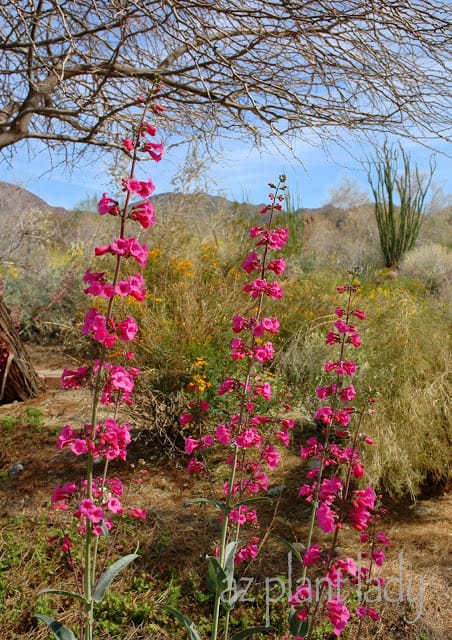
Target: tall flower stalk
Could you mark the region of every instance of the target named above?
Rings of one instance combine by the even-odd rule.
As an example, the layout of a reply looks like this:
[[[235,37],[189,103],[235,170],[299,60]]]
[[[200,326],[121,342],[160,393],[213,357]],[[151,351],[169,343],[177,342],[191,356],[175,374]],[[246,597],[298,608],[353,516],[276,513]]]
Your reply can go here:
[[[94,303],[85,316],[82,333],[99,345],[99,357],[89,365],[73,370],[65,369],[62,376],[62,388],[78,388],[84,385],[92,387],[91,419],[79,429],[65,424],[58,437],[57,449],[69,448],[74,455],[86,460],[86,475],[82,482],[73,481],[54,489],[51,499],[54,509],[72,514],[72,522],[76,524],[76,535],[71,535],[71,525],[61,538],[61,548],[74,572],[76,591],[72,592],[56,589],[47,589],[40,593],[70,596],[83,603],[83,620],[79,637],[83,640],[94,640],[94,605],[101,601],[107,589],[117,574],[138,556],[133,553],[119,559],[106,569],[99,565],[100,542],[106,540],[110,532],[126,514],[131,518],[145,519],[145,510],[134,507],[127,511],[122,502],[124,490],[120,478],[108,478],[109,462],[116,459],[125,460],[130,439],[129,424],[119,422],[119,412],[122,405],[131,405],[135,380],[140,371],[133,364],[134,353],[129,349],[136,339],[139,330],[137,322],[132,316],[117,318],[114,313],[117,299],[131,297],[140,302],[146,297],[145,285],[141,270],[128,276],[122,275],[126,261],[136,262],[141,269],[147,264],[148,247],[126,233],[129,223],[134,222],[147,229],[155,223],[154,208],[149,199],[155,188],[151,179],[144,181],[135,178],[137,164],[142,153],[158,162],[162,158],[163,148],[162,143],[153,141],[156,134],[156,127],[148,121],[149,114],[157,114],[162,108],[154,102],[156,92],[152,90],[146,100],[139,98],[137,102],[142,114],[132,136],[123,140],[124,147],[131,157],[129,177],[122,179],[123,204],[104,193],[98,205],[98,214],[112,216],[118,223],[118,235],[109,245],[95,247],[95,255],[100,259],[108,255],[113,257],[111,270],[92,271],[88,269],[84,275],[85,293],[93,298]],[[66,640],[75,640],[75,634],[59,622],[37,613],[36,617],[47,623],[55,637]],[[75,544],[74,537],[78,537],[81,544],[81,562],[78,567],[70,552]],[[101,404],[111,412],[111,417],[99,418]],[[122,355],[122,364],[116,364],[118,350]],[[95,466],[102,469],[98,477],[94,472]]]
[[[357,371],[357,363],[347,358],[347,350],[361,348],[361,335],[354,324],[365,319],[365,312],[353,305],[360,285],[355,281],[354,273],[350,271],[350,282],[337,288],[338,292],[346,296],[346,304],[335,309],[336,318],[333,329],[327,333],[326,343],[338,349],[337,359],[325,362],[325,373],[333,377],[332,383],[316,388],[317,398],[329,402],[316,411],[315,418],[321,429],[322,438],[310,437],[301,450],[301,459],[314,461],[306,475],[307,482],[300,488],[299,495],[311,504],[311,517],[309,522],[305,552],[302,559],[302,574],[299,586],[291,597],[290,627],[292,634],[310,640],[313,636],[322,613],[328,619],[336,636],[341,635],[352,615],[339,593],[346,581],[368,587],[381,579],[371,576],[372,566],[382,566],[385,556],[381,547],[390,543],[384,534],[375,530],[383,511],[378,505],[377,497],[372,487],[354,488],[354,483],[364,476],[365,469],[360,457],[361,442],[372,444],[371,438],[361,431],[366,413],[372,413],[373,398],[369,398],[364,408],[358,409],[352,404],[357,394],[351,380]],[[359,566],[353,558],[341,558],[338,552],[339,535],[348,528],[361,532],[361,542],[371,546],[371,550],[363,552],[359,558],[369,558],[370,567]],[[307,576],[309,566],[322,572],[323,579],[315,593]],[[331,537],[327,545],[312,544],[316,522],[321,532]],[[378,613],[372,608],[358,607],[356,613],[361,619],[365,615],[378,620]],[[338,594],[334,597],[324,592],[335,588]]]
[[[215,594],[210,640],[229,639],[230,613],[237,599],[234,585],[234,567],[255,557],[258,553],[260,540],[257,534],[258,515],[254,507],[258,496],[266,493],[269,481],[267,473],[278,465],[281,455],[273,444],[276,440],[287,446],[294,420],[261,412],[272,398],[273,390],[270,382],[264,379],[263,371],[274,358],[274,345],[267,337],[279,333],[278,318],[265,316],[265,303],[267,299],[280,300],[284,293],[276,277],[284,272],[286,266],[283,257],[273,254],[283,248],[288,239],[288,229],[276,227],[276,216],[282,208],[286,177],[281,175],[278,184],[271,184],[270,203],[260,211],[265,224],[250,227],[249,235],[256,246],[243,262],[242,268],[249,275],[259,275],[253,280],[243,285],[243,291],[251,298],[254,308],[254,316],[235,315],[232,320],[232,330],[237,336],[231,341],[231,360],[239,366],[237,375],[225,379],[219,386],[218,396],[229,395],[234,404],[234,411],[223,424],[210,425],[208,417],[209,405],[199,399],[191,405],[191,412],[181,416],[182,425],[201,426],[201,433],[186,438],[185,451],[190,456],[188,467],[189,473],[210,474],[207,454],[209,449],[216,446],[224,448],[229,475],[218,497],[192,500],[188,503],[209,502],[220,512],[221,530],[216,555],[209,559],[208,586]],[[178,612],[172,611],[186,627],[192,639],[200,638],[193,624]],[[257,627],[248,631],[248,636],[263,630]],[[221,625],[222,603],[226,611]],[[245,532],[251,528],[251,536]]]

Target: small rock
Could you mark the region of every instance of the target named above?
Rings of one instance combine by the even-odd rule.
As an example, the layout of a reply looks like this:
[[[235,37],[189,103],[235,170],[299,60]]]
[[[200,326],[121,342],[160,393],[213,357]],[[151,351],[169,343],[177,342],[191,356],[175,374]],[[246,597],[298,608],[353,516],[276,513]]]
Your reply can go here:
[[[13,476],[13,477],[19,474],[24,470],[24,466],[20,463],[16,463],[11,467],[10,467],[8,471],[8,475]]]
[[[267,496],[272,497],[276,497],[280,496],[287,486],[283,485],[279,485],[269,489],[266,494]]]

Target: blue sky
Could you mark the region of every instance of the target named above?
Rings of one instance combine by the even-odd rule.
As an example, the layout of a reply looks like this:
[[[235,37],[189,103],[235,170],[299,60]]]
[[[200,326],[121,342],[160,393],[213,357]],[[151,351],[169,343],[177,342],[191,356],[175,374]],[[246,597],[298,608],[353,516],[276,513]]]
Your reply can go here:
[[[208,193],[222,195],[232,200],[260,203],[266,202],[268,191],[267,182],[276,181],[280,173],[287,173],[288,185],[296,206],[319,207],[329,201],[329,191],[347,179],[357,183],[361,191],[369,191],[366,174],[361,164],[372,152],[370,145],[353,141],[348,144],[329,144],[327,153],[321,148],[298,144],[297,154],[302,160],[303,164],[289,155],[284,155],[276,149],[260,152],[243,142],[224,142],[224,149],[217,163],[210,166],[208,177]],[[5,161],[0,161],[0,180],[20,185],[44,199],[48,204],[71,209],[88,196],[100,196],[104,191],[111,192],[112,182],[105,161],[97,160],[82,163],[70,172],[57,168],[50,172],[51,161],[48,150],[44,150],[34,158],[29,158],[25,150],[18,147],[9,167]],[[147,163],[142,178],[151,177],[156,185],[156,194],[174,190],[170,180],[183,164],[185,153],[180,146],[169,150],[159,164]],[[433,182],[448,194],[452,193],[452,144],[438,143],[434,147],[448,156],[436,153],[437,166]],[[405,142],[404,147],[421,170],[428,168],[431,151],[411,142]],[[53,154],[53,165],[61,158]]]

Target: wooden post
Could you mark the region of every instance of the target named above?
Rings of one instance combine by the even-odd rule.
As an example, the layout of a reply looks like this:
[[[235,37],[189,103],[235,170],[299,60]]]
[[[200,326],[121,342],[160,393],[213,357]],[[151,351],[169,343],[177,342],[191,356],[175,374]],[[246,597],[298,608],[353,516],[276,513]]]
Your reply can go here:
[[[34,370],[29,357],[14,326],[11,316],[2,298],[0,296],[0,404],[26,400],[36,396],[45,389],[44,385]]]

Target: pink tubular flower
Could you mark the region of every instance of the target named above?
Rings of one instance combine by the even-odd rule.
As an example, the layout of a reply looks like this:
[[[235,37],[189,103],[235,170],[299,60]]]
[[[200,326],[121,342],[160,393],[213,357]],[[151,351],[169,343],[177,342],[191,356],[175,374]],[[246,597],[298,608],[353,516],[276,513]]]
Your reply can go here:
[[[51,499],[52,504],[65,502],[70,499],[71,495],[77,492],[78,488],[75,482],[70,482],[60,487],[55,487],[52,494]]]
[[[216,438],[220,444],[228,445],[231,441],[231,431],[226,425],[220,424],[217,428],[215,434]]]
[[[331,418],[333,413],[331,407],[327,406],[326,406],[317,410],[315,414],[315,419],[320,421],[324,424],[328,424],[331,422]]]
[[[236,554],[235,559],[235,564],[239,564],[247,560],[254,559],[257,555],[259,548],[258,546],[259,538],[255,537],[252,537],[246,546],[241,548]]]
[[[130,238],[116,238],[110,245],[106,245],[99,247],[95,247],[95,256],[101,256],[110,253],[118,256],[129,257],[133,257],[142,267],[146,266],[148,251],[146,244],[141,245],[134,237]]]
[[[109,214],[115,216],[119,215],[119,203],[115,200],[107,196],[104,192],[98,204],[98,209],[99,215],[104,215]]]
[[[280,275],[285,272],[286,267],[286,263],[284,259],[283,258],[280,258],[273,260],[267,265],[267,269],[273,271],[276,275]]]
[[[121,503],[117,497],[111,497],[107,500],[106,504],[106,508],[112,513],[117,514],[121,514],[124,512],[124,508]]]
[[[205,472],[205,468],[202,462],[199,461],[194,458],[190,458],[190,459],[187,466],[187,473],[204,474]]]
[[[148,200],[146,199],[141,202],[132,206],[131,211],[129,215],[130,219],[136,220],[143,228],[149,228],[155,224],[155,220],[154,205]]]
[[[274,350],[272,342],[270,341],[262,345],[255,345],[253,348],[253,359],[260,362],[263,362],[272,360],[274,356]]]
[[[259,337],[263,335],[266,331],[273,334],[277,334],[279,330],[280,325],[279,321],[277,317],[269,318],[265,317],[261,319],[261,321],[256,323],[253,327],[252,331],[254,336]]]
[[[254,509],[250,509],[245,505],[240,505],[238,509],[234,509],[229,512],[229,518],[231,522],[237,522],[241,525],[248,523],[257,521],[257,514]]]
[[[342,375],[353,376],[356,372],[357,368],[355,363],[351,361],[339,361],[333,364],[337,374]]]
[[[249,293],[252,298],[257,298],[261,295],[264,294],[267,286],[267,281],[263,279],[257,279],[251,283],[243,285],[243,291]]]
[[[190,455],[196,450],[200,447],[200,442],[199,440],[189,437],[185,439],[185,441],[184,450],[186,454]]]
[[[145,520],[147,516],[147,514],[146,509],[141,509],[137,507],[133,507],[130,511],[130,516],[135,519],[140,519]]]
[[[334,323],[334,325],[339,332],[340,333],[345,334],[350,333],[355,330],[354,329],[351,325],[349,325],[341,320],[341,318]]]
[[[378,621],[380,617],[378,612],[375,609],[371,608],[367,608],[363,606],[359,606],[356,611],[356,613],[357,617],[362,618],[369,616],[372,620],[377,621]]]
[[[148,123],[146,123],[145,126],[146,133],[152,137],[156,135],[157,130],[155,126]]]
[[[66,534],[64,534],[61,546],[61,551],[64,553],[69,553],[70,549],[74,547],[74,543],[70,537]]]
[[[222,382],[218,391],[218,395],[223,395],[226,393],[232,392],[236,388],[238,381],[232,378],[227,378]]]
[[[389,546],[390,544],[390,542],[386,535],[382,532],[378,532],[376,536],[377,541],[385,546]]]
[[[272,387],[270,383],[266,382],[258,384],[253,388],[253,394],[256,396],[260,396],[264,398],[264,399],[268,401],[271,399],[272,395]]]
[[[85,383],[86,383],[89,371],[89,368],[85,366],[86,367],[79,367],[76,371],[64,368],[61,378],[61,388],[64,389],[72,388],[74,389],[78,389]]]
[[[378,549],[371,552],[371,557],[374,562],[375,562],[376,566],[381,566],[383,565],[386,558],[386,556],[383,550],[379,549]]]
[[[245,344],[241,338],[236,338],[231,341],[231,356],[233,360],[242,360],[248,355],[248,351]]]
[[[325,533],[330,533],[334,531],[335,525],[335,514],[328,504],[322,502],[316,511],[316,515],[319,526],[321,530]]]
[[[239,333],[245,329],[249,328],[249,321],[245,318],[243,316],[235,315],[232,320],[232,329],[235,333]]]
[[[327,601],[327,610],[326,615],[329,619],[333,627],[333,631],[334,635],[339,636],[343,632],[350,617],[350,613],[346,606],[337,598]]]
[[[133,317],[127,317],[124,321],[117,323],[116,328],[118,332],[120,339],[125,342],[133,340],[138,332],[138,325]]]
[[[288,446],[290,441],[290,434],[288,430],[287,429],[283,429],[275,432],[275,435],[280,442],[285,446]]]
[[[151,195],[155,190],[155,185],[151,179],[145,182],[132,178],[128,180],[123,180],[123,190],[128,191],[131,193],[135,193],[144,198],[146,198]]]
[[[281,459],[280,453],[271,445],[267,445],[262,452],[262,458],[267,462],[269,469],[275,469],[279,463]]]
[[[164,146],[163,148],[163,143],[156,143],[146,142],[142,148],[143,151],[148,153],[155,162],[160,162],[163,156]]]
[[[313,545],[307,549],[304,554],[303,557],[302,565],[308,567],[320,561],[322,557],[320,551],[320,547],[317,545]]]
[[[297,586],[296,591],[290,595],[290,598],[288,604],[292,606],[297,607],[301,604],[312,601],[313,592],[310,584],[306,583]],[[306,619],[303,617],[299,619]]]
[[[326,344],[333,345],[339,342],[340,340],[340,336],[336,333],[332,331],[329,331],[326,336],[325,341]]]
[[[250,274],[251,272],[260,268],[260,259],[257,253],[253,252],[249,254],[242,264],[242,268],[246,273]]]
[[[92,499],[83,499],[79,505],[78,512],[77,510],[78,517],[84,517],[88,520],[94,524],[101,522],[105,517],[103,510],[94,503]]]
[[[57,445],[56,449],[60,450],[68,444],[72,443],[75,437],[75,433],[70,425],[65,425],[58,435]]]
[[[355,400],[356,393],[355,389],[353,385],[349,385],[348,387],[342,389],[340,393],[340,399],[342,402]]]
[[[361,346],[362,345],[361,338],[360,334],[356,331],[350,335],[347,340],[352,345],[357,348]]]
[[[125,150],[129,152],[132,152],[134,148],[133,140],[131,139],[123,139],[122,142]]]
[[[262,444],[264,437],[260,435],[256,429],[252,428],[245,430],[237,436],[236,441],[236,445],[241,448],[249,448],[253,446],[258,447]]]
[[[78,439],[74,439],[71,445],[71,452],[78,456],[81,455],[86,454],[89,450],[88,442],[84,439],[76,438]]]

